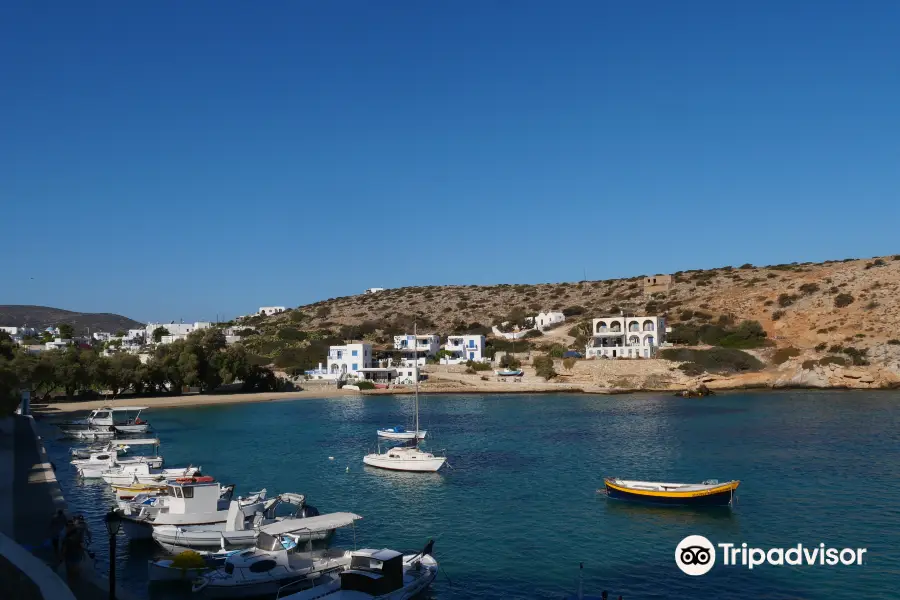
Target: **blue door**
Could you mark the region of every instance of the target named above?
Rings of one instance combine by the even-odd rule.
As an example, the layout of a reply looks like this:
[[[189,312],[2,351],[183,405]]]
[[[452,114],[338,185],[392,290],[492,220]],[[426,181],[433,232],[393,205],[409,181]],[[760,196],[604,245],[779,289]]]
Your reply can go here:
[[[470,360],[474,360],[474,356],[475,354],[474,352],[470,352],[469,355]]]

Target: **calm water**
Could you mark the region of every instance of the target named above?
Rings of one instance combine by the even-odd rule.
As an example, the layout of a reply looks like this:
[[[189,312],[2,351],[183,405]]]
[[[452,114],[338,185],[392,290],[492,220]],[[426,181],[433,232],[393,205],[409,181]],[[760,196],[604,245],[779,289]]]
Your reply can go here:
[[[613,598],[782,598],[897,598],[900,576],[900,393],[776,393],[730,394],[699,400],[647,395],[603,397],[587,395],[457,396],[425,398],[422,415],[432,449],[446,447],[451,467],[438,474],[398,474],[363,467],[360,457],[375,445],[375,428],[409,421],[410,397],[366,397],[153,411],[148,415],[162,441],[167,465],[198,464],[221,481],[238,483],[238,494],[258,489],[301,492],[323,512],[345,510],[365,516],[356,528],[357,545],[415,549],[432,537],[444,572],[430,593],[441,600],[479,597],[558,598],[574,590],[578,563],[584,561],[586,588],[595,594],[608,589]],[[701,534],[716,542],[742,542],[761,547],[824,544],[839,547],[868,547],[867,562],[863,567],[719,567],[702,577],[684,576],[673,563],[674,547],[687,534]],[[708,512],[615,503],[596,493],[604,475],[675,481],[740,478],[739,501],[733,511]],[[102,484],[77,484],[64,456],[66,445],[49,443],[70,507],[98,519],[113,497]],[[120,537],[118,561],[122,584],[146,597],[146,559],[154,553],[152,545],[135,545]],[[337,536],[336,545],[353,546],[352,529]],[[107,560],[104,544],[95,543],[99,566]],[[99,519],[92,525],[96,538],[106,534]]]

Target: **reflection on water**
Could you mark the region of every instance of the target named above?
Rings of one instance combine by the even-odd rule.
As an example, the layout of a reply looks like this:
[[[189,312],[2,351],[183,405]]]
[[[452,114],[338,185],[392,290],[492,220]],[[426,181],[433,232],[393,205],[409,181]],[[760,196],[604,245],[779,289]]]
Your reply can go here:
[[[238,495],[264,487],[272,493],[301,492],[322,512],[348,510],[364,516],[353,531],[339,530],[332,544],[339,547],[368,546],[418,550],[431,537],[443,572],[430,594],[441,600],[478,597],[559,598],[573,592],[578,563],[585,562],[585,587],[594,594],[606,588],[614,598],[772,598],[887,599],[892,597],[900,565],[900,413],[896,393],[729,394],[698,400],[656,395],[603,396],[581,395],[434,396],[423,399],[423,427],[429,430],[426,448],[446,449],[449,466],[438,473],[404,473],[365,467],[361,457],[377,447],[376,428],[409,422],[413,397],[361,397],[150,411],[168,466],[197,465],[224,482],[236,482]],[[701,578],[686,577],[674,566],[674,546],[688,534],[706,535],[710,540],[773,546],[806,543],[867,547],[869,560],[864,569],[792,569],[716,570]],[[737,504],[734,511],[665,507],[610,501],[598,492],[604,476],[688,482],[741,479]],[[65,444],[51,441],[47,443],[70,506],[89,515],[101,567],[106,560],[102,515],[114,500],[106,485],[77,482],[67,461]],[[122,536],[117,553],[121,583],[144,597],[175,598],[146,590],[146,561],[160,552],[153,544],[128,544]],[[858,482],[877,482],[878,494],[847,494]]]

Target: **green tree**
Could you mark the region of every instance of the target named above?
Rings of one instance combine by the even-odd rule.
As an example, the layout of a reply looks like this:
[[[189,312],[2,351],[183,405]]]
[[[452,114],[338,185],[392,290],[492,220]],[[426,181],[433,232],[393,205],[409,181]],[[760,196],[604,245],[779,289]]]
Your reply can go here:
[[[554,369],[554,363],[553,358],[549,355],[541,355],[534,358],[533,365],[538,376],[548,380],[555,378],[558,375]]]
[[[500,367],[508,369],[517,369],[521,367],[521,361],[513,355],[506,353],[500,360]]]
[[[153,340],[157,344],[161,342],[162,337],[170,335],[170,333],[168,329],[162,326],[159,326],[154,329],[151,335]]]
[[[57,325],[59,332],[60,338],[65,339],[72,339],[74,336],[74,327],[70,324],[65,323]]]

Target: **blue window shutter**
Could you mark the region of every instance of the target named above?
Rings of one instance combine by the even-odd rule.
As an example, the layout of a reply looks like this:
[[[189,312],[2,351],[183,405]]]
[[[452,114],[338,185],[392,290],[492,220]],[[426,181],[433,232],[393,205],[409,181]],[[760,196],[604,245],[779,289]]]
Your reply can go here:
[[[358,356],[358,351],[356,350],[352,350],[352,356]]]
[[[472,360],[474,360],[475,356],[475,354],[474,352],[470,352],[470,357],[468,357]]]
[[[352,366],[352,370],[358,370],[358,365],[357,363],[353,363]]]

